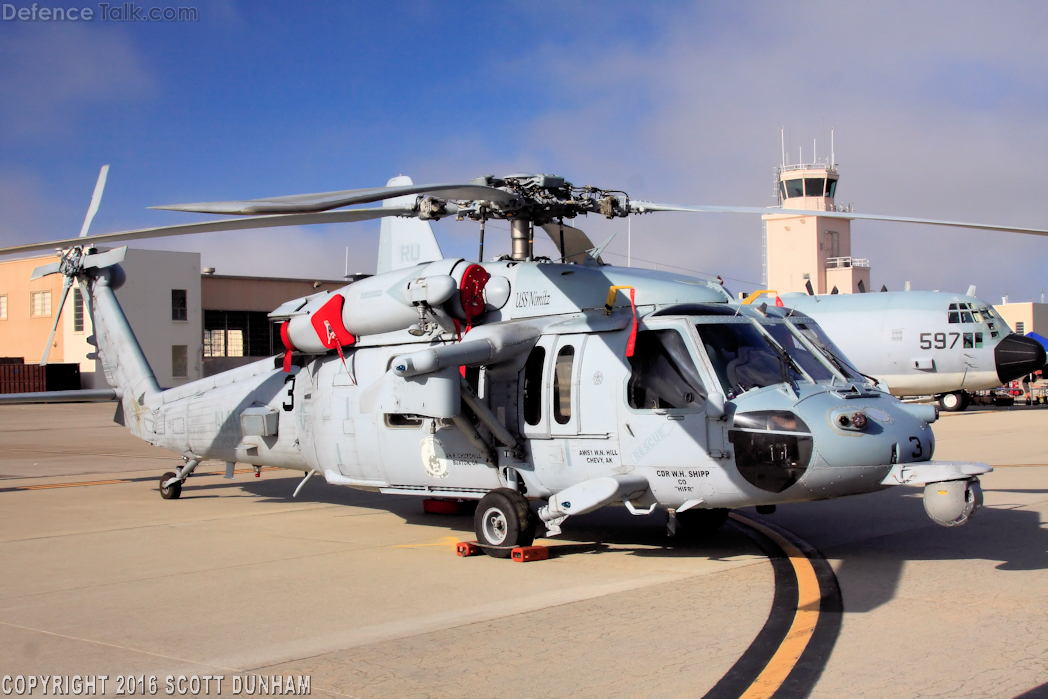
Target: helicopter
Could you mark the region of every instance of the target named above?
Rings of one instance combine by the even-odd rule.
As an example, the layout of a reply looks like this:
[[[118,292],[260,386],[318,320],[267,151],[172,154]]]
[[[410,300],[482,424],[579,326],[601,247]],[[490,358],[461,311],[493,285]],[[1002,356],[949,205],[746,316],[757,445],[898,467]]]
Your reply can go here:
[[[161,497],[175,500],[203,459],[225,460],[228,478],[236,462],[303,472],[295,496],[314,474],[333,484],[387,493],[477,501],[473,528],[482,551],[499,559],[532,543],[541,524],[547,537],[559,535],[566,519],[618,502],[636,517],[667,511],[667,532],[702,533],[721,526],[732,508],[757,506],[766,513],[781,503],[827,499],[922,483],[928,517],[942,526],[964,525],[983,503],[978,477],[993,469],[984,463],[933,461],[935,406],[903,404],[856,371],[811,318],[787,309],[736,303],[720,284],[663,272],[607,265],[583,231],[564,222],[590,213],[611,218],[661,211],[730,210],[632,201],[625,192],[573,184],[555,175],[520,174],[449,184],[401,185],[251,200],[172,205],[157,208],[242,217],[86,237],[90,214],[79,238],[0,249],[3,254],[63,247],[60,261],[35,269],[33,277],[61,273],[66,290],[78,283],[94,326],[93,344],[118,404],[117,418],[134,436],[183,456],[185,465],[160,477]],[[167,390],[161,390],[114,293],[126,278],[120,264],[126,248],[100,250],[98,245],[147,237],[277,226],[368,220],[396,216],[428,221],[448,217],[480,223],[480,262],[450,257],[383,272],[337,289],[289,301],[273,311],[285,351],[273,357]],[[484,228],[487,220],[509,220],[512,254],[483,262]],[[534,230],[541,227],[557,246],[559,260],[534,256]],[[335,210],[382,200],[382,207]]]

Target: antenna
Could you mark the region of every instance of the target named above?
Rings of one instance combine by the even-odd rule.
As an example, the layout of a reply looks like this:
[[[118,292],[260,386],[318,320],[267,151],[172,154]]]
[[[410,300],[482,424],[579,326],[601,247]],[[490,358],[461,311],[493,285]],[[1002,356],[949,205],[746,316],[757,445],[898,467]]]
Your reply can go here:
[[[781,148],[781,161],[780,165],[784,167],[786,162],[785,160],[786,156],[784,136],[784,127],[780,128]]]
[[[813,138],[813,163],[817,163],[817,148],[816,150],[817,140]]]
[[[831,164],[830,162],[831,167],[835,167],[836,163],[835,161],[834,138],[834,131],[831,127]]]

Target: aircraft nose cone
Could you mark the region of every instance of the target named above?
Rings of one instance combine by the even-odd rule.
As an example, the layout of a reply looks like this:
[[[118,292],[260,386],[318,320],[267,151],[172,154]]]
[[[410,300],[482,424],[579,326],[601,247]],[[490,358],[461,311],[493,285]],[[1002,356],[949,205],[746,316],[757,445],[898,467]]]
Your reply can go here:
[[[1010,381],[1024,375],[1041,369],[1046,364],[1046,352],[1044,347],[1034,339],[1013,333],[1005,337],[995,348],[995,363],[998,376],[1002,383]]]

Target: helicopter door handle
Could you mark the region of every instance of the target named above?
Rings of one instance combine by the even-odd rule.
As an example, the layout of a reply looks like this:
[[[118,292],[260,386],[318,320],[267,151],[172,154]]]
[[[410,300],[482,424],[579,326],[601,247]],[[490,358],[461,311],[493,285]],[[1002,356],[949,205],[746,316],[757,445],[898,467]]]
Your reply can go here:
[[[667,419],[673,421],[683,421],[684,419],[684,415],[667,415]]]

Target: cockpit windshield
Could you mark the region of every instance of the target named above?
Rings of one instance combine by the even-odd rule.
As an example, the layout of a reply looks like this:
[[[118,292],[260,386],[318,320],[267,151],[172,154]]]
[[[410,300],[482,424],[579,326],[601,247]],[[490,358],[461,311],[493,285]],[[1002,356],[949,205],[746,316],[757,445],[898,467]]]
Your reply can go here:
[[[789,360],[785,352],[759,331],[751,321],[696,324],[699,336],[726,396],[732,398],[753,389],[790,381],[797,382],[807,380]]]
[[[842,352],[825,333],[819,325],[813,321],[791,318],[791,323],[810,341],[817,347],[822,350],[828,361],[849,380],[862,382],[866,380],[861,373],[851,365]]]
[[[784,323],[766,324],[761,323],[763,327],[787,353],[792,360],[814,381],[831,381],[835,378],[832,372]]]

